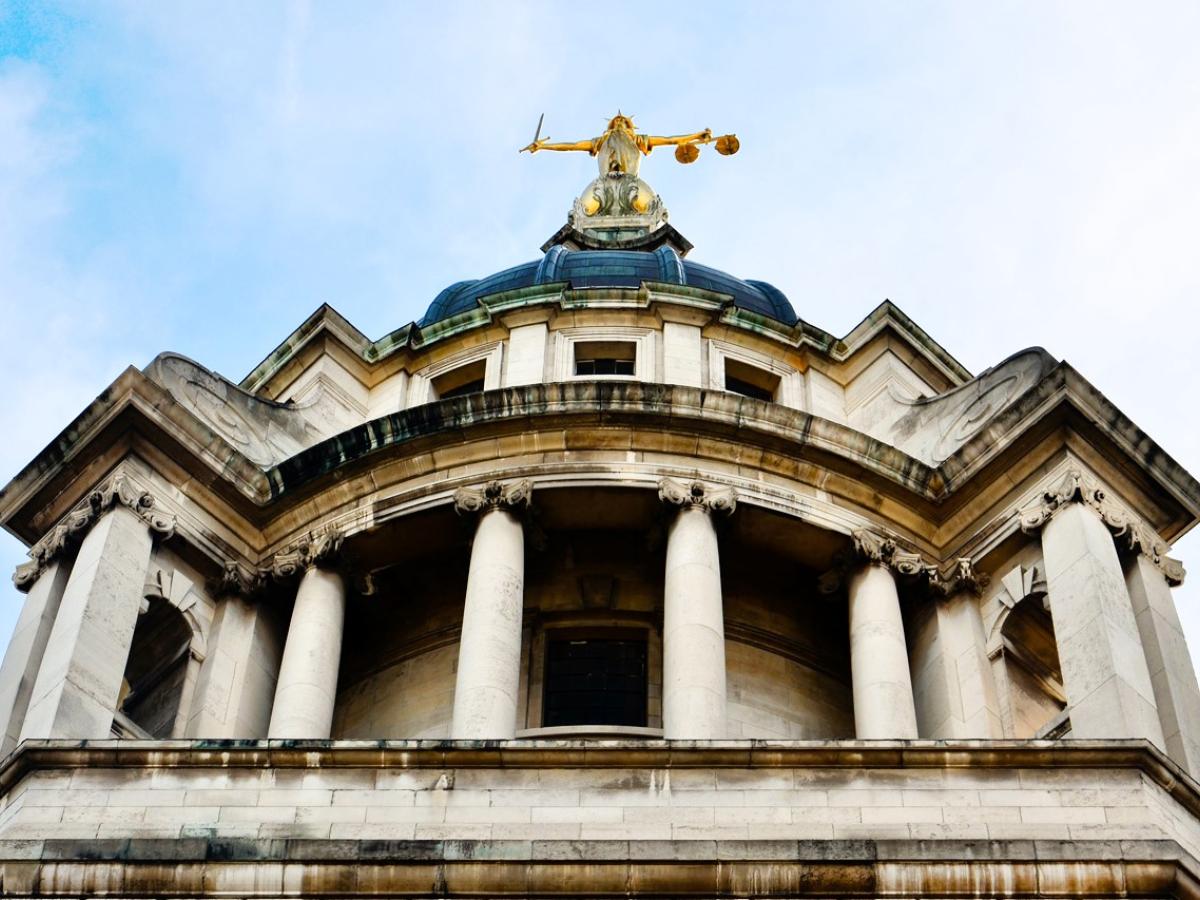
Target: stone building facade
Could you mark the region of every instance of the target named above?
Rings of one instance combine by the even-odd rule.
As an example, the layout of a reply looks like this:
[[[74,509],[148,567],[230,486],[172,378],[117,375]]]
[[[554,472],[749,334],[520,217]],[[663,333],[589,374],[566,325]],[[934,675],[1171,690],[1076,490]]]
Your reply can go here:
[[[0,521],[32,548],[13,578],[26,601],[0,670],[0,884],[5,895],[218,896],[1198,896],[1200,840],[1200,694],[1169,589],[1184,577],[1168,546],[1200,517],[1200,485],[1079,374],[1041,349],[1021,351],[975,377],[890,302],[840,339],[799,318],[782,291],[698,264],[654,197],[653,215],[573,216],[533,262],[445,289],[421,320],[373,341],[323,305],[237,385],[174,353],[123,373],[0,493]]]

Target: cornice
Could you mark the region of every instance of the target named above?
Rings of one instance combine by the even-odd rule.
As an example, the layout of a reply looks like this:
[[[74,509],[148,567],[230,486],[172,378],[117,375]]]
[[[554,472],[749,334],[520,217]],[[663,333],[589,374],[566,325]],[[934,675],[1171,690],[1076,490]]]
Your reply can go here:
[[[338,484],[347,484],[348,468],[369,456],[381,463],[394,454],[424,452],[446,434],[460,441],[492,431],[533,430],[543,420],[559,429],[616,426],[638,434],[664,430],[734,441],[762,451],[762,462],[778,463],[776,475],[787,477],[786,466],[827,469],[836,476],[821,482],[823,492],[840,481],[866,486],[887,504],[904,506],[936,530],[973,496],[972,483],[1029,429],[1042,428],[1041,441],[1065,442],[1062,426],[1082,429],[1054,411],[1095,409],[1087,427],[1121,438],[1118,449],[1131,455],[1126,471],[1143,473],[1142,496],[1164,506],[1147,508],[1147,517],[1171,524],[1163,534],[1168,540],[1200,515],[1200,485],[1118,413],[1101,406],[1083,381],[1061,364],[939,467],[931,467],[858,431],[803,412],[734,395],[670,385],[605,382],[572,382],[505,388],[408,409],[364,423],[301,452],[264,473],[136,369],[128,371],[0,493],[0,522],[30,542],[44,535],[37,522],[48,498],[66,502],[89,464],[128,434],[163,450],[191,481],[213,491],[206,510],[219,517],[235,516],[249,529],[261,528],[323,490],[329,474],[341,469]],[[938,535],[934,547],[960,542],[961,531]],[[738,499],[755,505],[765,502],[752,488]],[[858,500],[830,495],[834,502],[853,509]],[[1097,435],[1084,431],[1084,440],[1095,441]],[[313,515],[314,527],[325,520]]]
[[[1174,586],[1181,585],[1186,574],[1182,563],[1166,555],[1169,549],[1154,533],[1148,525],[1109,497],[1106,491],[1092,478],[1080,470],[1074,468],[1067,473],[1056,487],[1043,493],[1038,501],[1019,513],[1020,525],[1025,533],[1035,534],[1058,513],[1069,505],[1075,503],[1083,504],[1094,511],[1111,533],[1122,550],[1143,555],[1162,572],[1168,583]]]
[[[153,494],[135,484],[125,473],[115,473],[95,489],[27,552],[31,561],[19,565],[13,575],[13,582],[19,591],[29,591],[46,566],[79,543],[105,512],[119,506],[129,509],[145,522],[150,531],[161,539],[169,538],[175,532],[175,517],[160,513]]]

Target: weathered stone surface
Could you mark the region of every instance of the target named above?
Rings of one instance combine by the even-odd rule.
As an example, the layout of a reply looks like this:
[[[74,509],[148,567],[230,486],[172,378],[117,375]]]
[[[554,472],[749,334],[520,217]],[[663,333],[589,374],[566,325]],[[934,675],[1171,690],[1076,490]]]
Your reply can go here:
[[[31,695],[20,738],[108,738],[120,693],[125,663],[139,612],[152,542],[150,531],[140,517],[125,507],[117,504],[98,521],[83,540],[71,570]]]

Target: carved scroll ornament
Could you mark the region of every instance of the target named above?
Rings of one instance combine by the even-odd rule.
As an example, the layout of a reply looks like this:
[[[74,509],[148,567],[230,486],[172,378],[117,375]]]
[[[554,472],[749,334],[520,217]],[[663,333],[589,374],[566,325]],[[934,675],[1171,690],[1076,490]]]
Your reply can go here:
[[[276,579],[284,580],[303,573],[314,566],[329,565],[337,559],[341,551],[344,536],[338,531],[328,530],[310,534],[286,550],[279,552],[272,558],[269,570]]]
[[[1168,556],[1169,547],[1159,539],[1151,528],[1108,497],[1106,491],[1080,470],[1070,470],[1055,489],[1044,492],[1037,502],[1019,513],[1021,529],[1027,533],[1036,533],[1059,511],[1072,503],[1082,503],[1096,512],[1121,548],[1129,552],[1143,554],[1161,571],[1168,582],[1175,587],[1182,584],[1185,574],[1182,563]]]
[[[230,561],[225,563],[219,582],[211,586],[215,594],[250,597],[265,587],[267,575],[266,571],[259,569],[251,569],[237,562]]]
[[[716,488],[697,480],[685,484],[665,477],[659,483],[658,497],[664,502],[684,508],[701,508],[713,513],[730,514],[736,509],[736,493],[731,487]]]
[[[956,559],[949,569],[943,573],[936,565],[925,561],[918,553],[901,551],[895,540],[868,530],[857,530],[851,533],[852,553],[839,559],[835,568],[821,576],[818,582],[819,591],[828,594],[837,592],[845,582],[850,570],[864,563],[886,567],[899,577],[923,581],[932,596],[948,598],[963,592],[978,593],[987,583],[987,577],[975,570],[972,560],[965,557]]]
[[[12,580],[19,591],[28,591],[48,564],[58,557],[64,550],[77,544],[106,511],[119,505],[128,508],[140,517],[154,534],[165,539],[174,534],[175,518],[158,510],[153,496],[130,480],[124,473],[117,473],[90,493],[87,498],[73,509],[49,532],[29,549],[30,561],[18,566]]]
[[[497,481],[488,482],[481,489],[462,487],[454,493],[454,507],[457,513],[483,513],[496,509],[506,509],[511,511],[528,507],[531,501],[532,487],[530,480],[523,480],[518,482],[504,483]]]

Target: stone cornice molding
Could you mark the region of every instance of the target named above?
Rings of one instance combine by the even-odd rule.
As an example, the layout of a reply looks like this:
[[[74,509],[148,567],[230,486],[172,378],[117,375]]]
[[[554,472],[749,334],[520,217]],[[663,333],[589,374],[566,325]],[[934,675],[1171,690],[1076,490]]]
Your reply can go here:
[[[1122,550],[1143,555],[1154,564],[1173,587],[1183,583],[1185,571],[1181,562],[1168,556],[1169,547],[1158,539],[1153,529],[1111,499],[1098,483],[1080,470],[1073,469],[1068,471],[1056,488],[1044,492],[1036,502],[1018,513],[1021,529],[1028,534],[1035,534],[1060,511],[1072,503],[1081,503],[1092,509],[1106,526]]]
[[[738,493],[731,487],[715,487],[698,480],[684,483],[668,478],[659,480],[658,491],[659,500],[683,509],[692,508],[701,508],[711,513],[732,514],[736,507]]]
[[[19,565],[13,575],[13,584],[23,593],[29,590],[46,567],[66,550],[79,542],[104,513],[119,505],[130,510],[143,520],[152,533],[160,538],[169,538],[174,534],[176,522],[175,517],[161,512],[153,495],[132,481],[126,474],[118,472],[93,491],[27,552],[31,561]]]
[[[287,549],[275,554],[272,558],[268,569],[273,577],[278,580],[286,580],[297,575],[301,575],[309,569],[315,567],[328,567],[339,561],[344,537],[340,531],[327,530],[307,535]]]
[[[514,482],[504,483],[497,481],[489,481],[481,488],[461,487],[455,493],[453,499],[455,511],[459,514],[483,514],[499,508],[511,511],[527,509],[531,503],[532,484],[528,479]]]

